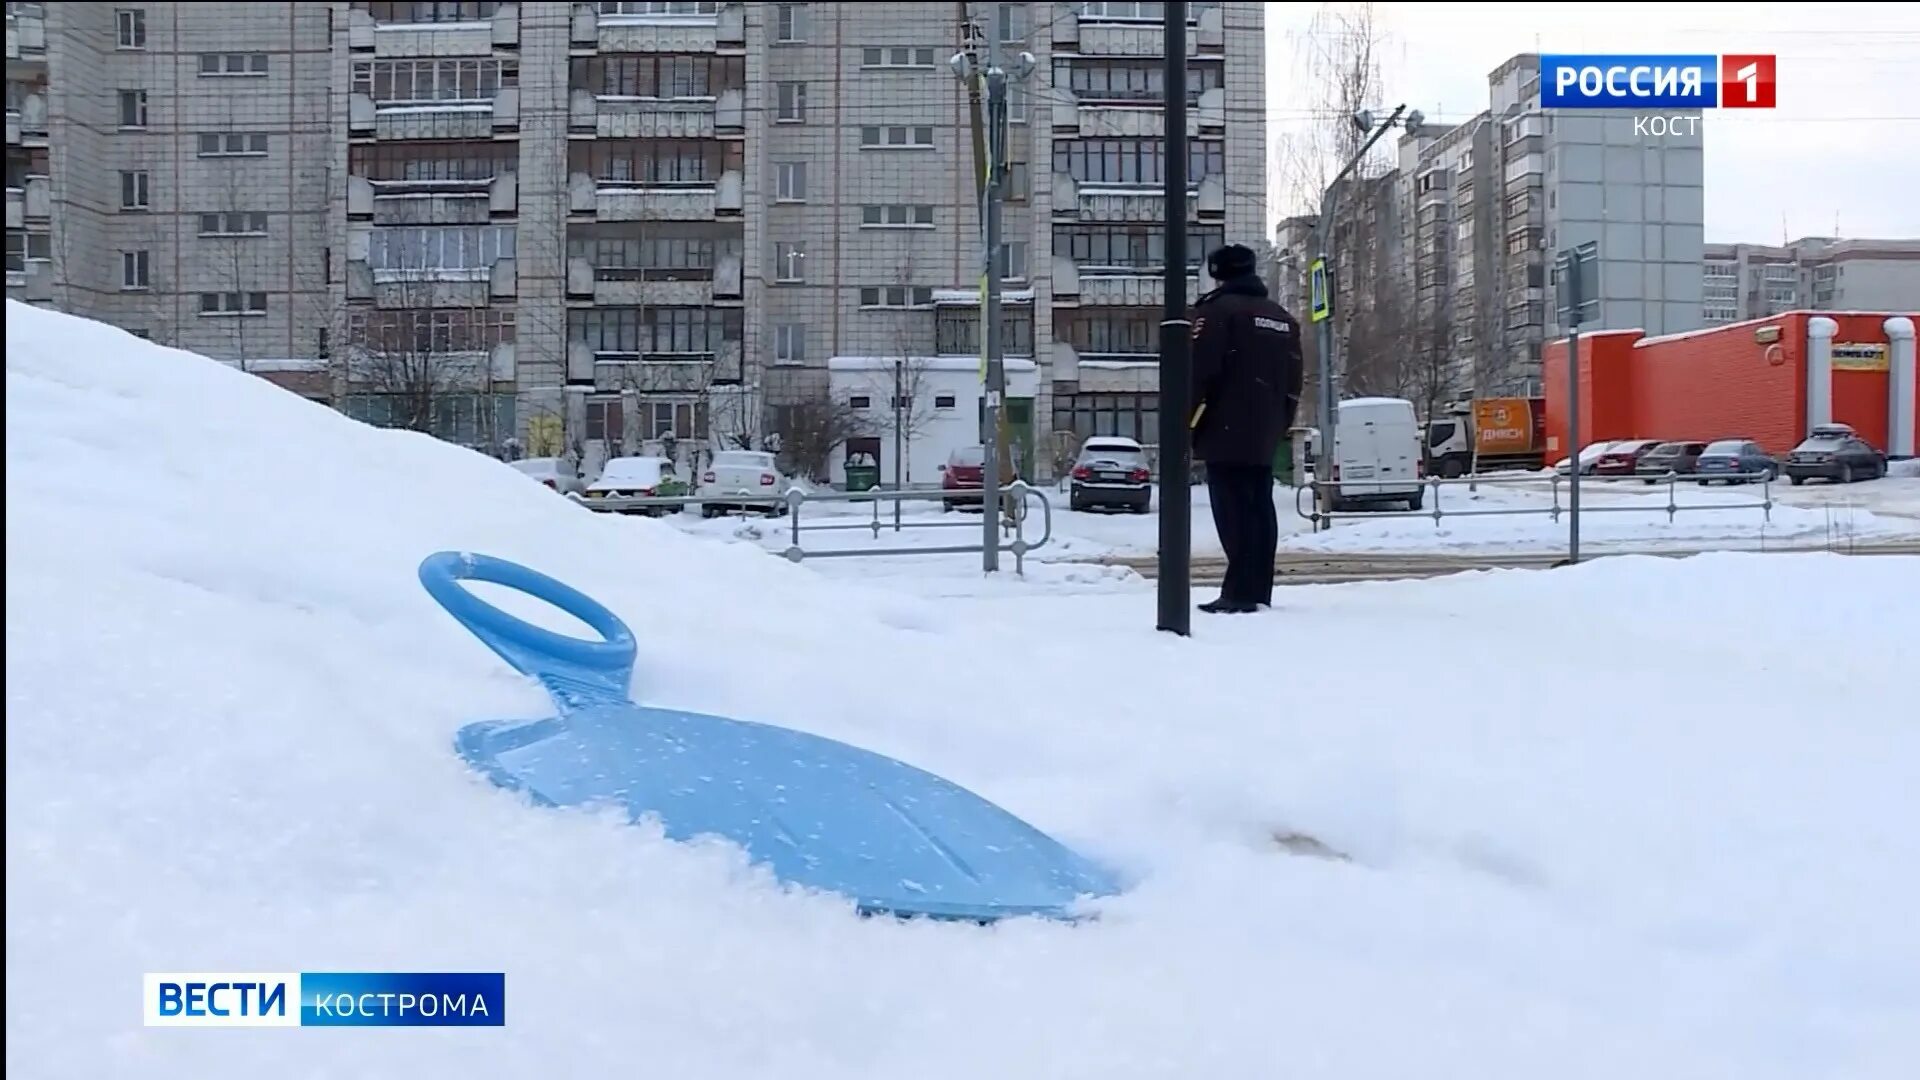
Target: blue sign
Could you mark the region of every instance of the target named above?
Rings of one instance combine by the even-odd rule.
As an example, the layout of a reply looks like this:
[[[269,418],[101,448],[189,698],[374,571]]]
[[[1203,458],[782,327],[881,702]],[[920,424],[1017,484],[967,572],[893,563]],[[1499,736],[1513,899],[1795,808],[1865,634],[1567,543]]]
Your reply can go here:
[[[1717,55],[1678,55],[1634,54],[1608,55],[1549,54],[1541,56],[1539,93],[1541,108],[1626,109],[1711,109],[1719,106],[1720,60]]]
[[[144,1021],[147,1026],[184,1027],[382,1027],[505,1026],[504,973],[262,973],[194,972],[146,974],[144,981]]]

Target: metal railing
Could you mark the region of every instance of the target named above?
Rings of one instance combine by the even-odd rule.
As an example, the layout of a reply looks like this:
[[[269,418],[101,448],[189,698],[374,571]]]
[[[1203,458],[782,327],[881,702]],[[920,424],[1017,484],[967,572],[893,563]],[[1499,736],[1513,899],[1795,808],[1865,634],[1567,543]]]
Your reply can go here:
[[[656,509],[678,511],[686,507],[715,503],[730,506],[764,506],[773,511],[783,507],[791,527],[790,544],[779,554],[796,564],[810,558],[904,555],[975,554],[985,551],[984,544],[870,548],[808,551],[801,544],[802,532],[869,531],[876,542],[884,530],[940,528],[982,528],[977,520],[903,521],[896,513],[891,522],[882,522],[881,506],[913,502],[942,502],[971,507],[980,506],[983,497],[976,491],[963,493],[941,489],[923,489],[809,492],[795,487],[782,494],[766,494],[744,490],[707,496],[586,498],[571,493],[568,497],[595,512],[616,513],[626,511]],[[1003,511],[999,551],[1013,555],[1017,573],[1024,575],[1024,556],[1049,544],[1053,536],[1052,506],[1042,490],[1018,480],[1001,489]],[[803,509],[807,504],[843,504],[868,503],[873,508],[870,520],[855,522],[827,519],[805,523]],[[1042,535],[1029,541],[1025,531],[1030,503],[1037,503],[1041,511]]]
[[[1328,488],[1335,497],[1347,489],[1395,489],[1409,486],[1406,480],[1345,480],[1310,483],[1295,490],[1295,513],[1319,526],[1324,522],[1355,519],[1432,517],[1438,527],[1445,517],[1547,515],[1555,524],[1572,509],[1563,503],[1562,488],[1571,478],[1555,474],[1545,478],[1536,473],[1466,476],[1457,478],[1423,477],[1416,482],[1423,508],[1417,510],[1321,511],[1316,497],[1311,508],[1302,504],[1309,494]],[[1578,513],[1653,513],[1664,509],[1671,523],[1679,512],[1690,511],[1759,509],[1767,523],[1771,522],[1773,476],[1767,472],[1715,474],[1711,477],[1670,472],[1659,475],[1604,476],[1584,475],[1579,479],[1583,492],[1615,484],[1666,484],[1667,503],[1663,508],[1640,505],[1595,505],[1582,501]],[[1447,509],[1443,505],[1442,490],[1463,486],[1502,486],[1539,483],[1544,479],[1549,483],[1551,502],[1546,506]],[[1680,503],[1675,496],[1680,483],[1704,484],[1709,480],[1760,482],[1761,498],[1757,501],[1708,503]]]

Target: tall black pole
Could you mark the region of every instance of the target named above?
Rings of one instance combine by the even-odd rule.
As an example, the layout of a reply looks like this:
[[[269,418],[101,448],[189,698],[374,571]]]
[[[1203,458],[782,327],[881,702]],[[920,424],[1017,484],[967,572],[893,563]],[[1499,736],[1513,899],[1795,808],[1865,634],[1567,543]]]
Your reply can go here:
[[[1186,2],[1169,2],[1164,5],[1165,70],[1164,75],[1165,287],[1159,370],[1159,468],[1158,629],[1185,636],[1190,634],[1191,458],[1191,323],[1188,310],[1187,265],[1188,148],[1186,80]]]

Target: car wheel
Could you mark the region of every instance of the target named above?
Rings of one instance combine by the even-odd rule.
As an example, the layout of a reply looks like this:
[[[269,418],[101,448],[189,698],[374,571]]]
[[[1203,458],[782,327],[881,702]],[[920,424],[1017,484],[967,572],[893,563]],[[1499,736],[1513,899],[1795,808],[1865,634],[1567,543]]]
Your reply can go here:
[[[1789,476],[1791,486],[1801,486],[1804,482],[1805,478],[1800,476]]]
[[[1417,512],[1421,511],[1424,500],[1424,492],[1406,500],[1406,506],[1409,512]]]
[[[1465,474],[1465,466],[1456,458],[1449,458],[1442,461],[1439,471],[1442,478],[1447,479],[1457,479]]]
[[[1854,474],[1851,464],[1844,464],[1839,469],[1838,482],[1842,484],[1850,484],[1854,482]]]
[[[1144,515],[1150,512],[1150,502],[1142,502],[1131,507],[1133,513],[1137,515]]]
[[[1644,484],[1651,486],[1658,482],[1656,479],[1648,478],[1643,480]]]

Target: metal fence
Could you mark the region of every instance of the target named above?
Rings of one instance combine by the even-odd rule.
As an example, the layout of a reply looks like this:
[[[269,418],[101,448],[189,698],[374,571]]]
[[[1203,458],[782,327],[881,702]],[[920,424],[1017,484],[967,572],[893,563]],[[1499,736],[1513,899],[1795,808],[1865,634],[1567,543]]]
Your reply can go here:
[[[1346,480],[1310,483],[1295,490],[1295,513],[1314,523],[1316,529],[1335,521],[1355,519],[1431,517],[1438,526],[1445,517],[1547,515],[1555,523],[1573,510],[1564,497],[1571,478],[1555,474],[1547,477],[1551,498],[1550,505],[1485,508],[1464,507],[1451,510],[1444,505],[1442,491],[1467,486],[1511,486],[1541,483],[1540,474],[1522,473],[1453,478],[1423,477],[1418,481],[1421,509],[1401,510],[1322,511],[1318,494],[1332,488],[1332,493],[1354,489],[1397,489],[1408,485],[1407,481]],[[1682,503],[1676,498],[1680,484],[1704,485],[1707,481],[1698,475],[1669,472],[1659,476],[1579,477],[1583,494],[1594,489],[1627,484],[1664,485],[1668,503],[1663,507],[1636,505],[1595,505],[1582,501],[1578,514],[1613,513],[1652,513],[1664,510],[1671,522],[1680,512],[1758,509],[1770,524],[1772,505],[1770,473],[1716,474],[1710,479],[1760,483],[1760,498],[1756,501],[1705,503]],[[1316,493],[1312,507],[1303,505],[1310,493]]]
[[[664,497],[628,497],[591,499],[568,496],[591,510],[610,513],[655,510],[678,510],[713,503],[729,506],[761,506],[788,517],[791,542],[780,554],[795,564],[809,558],[905,555],[978,554],[985,551],[985,544],[866,548],[837,550],[807,550],[801,543],[802,534],[855,530],[869,531],[876,542],[884,530],[944,528],[969,528],[978,533],[982,528],[978,518],[950,520],[903,520],[897,510],[902,503],[938,502],[975,508],[982,504],[982,496],[938,489],[924,489],[808,492],[795,487],[782,495],[742,491],[704,496]],[[1002,505],[998,550],[1014,556],[1016,573],[1024,574],[1024,556],[1047,545],[1053,538],[1052,505],[1041,490],[1019,480],[1001,489]],[[827,517],[805,520],[805,507],[811,504],[863,504],[870,504],[873,513],[868,521],[848,521]],[[1031,504],[1037,504],[1041,513],[1041,535],[1029,540],[1025,531]],[[891,521],[882,521],[882,505],[896,508]]]

